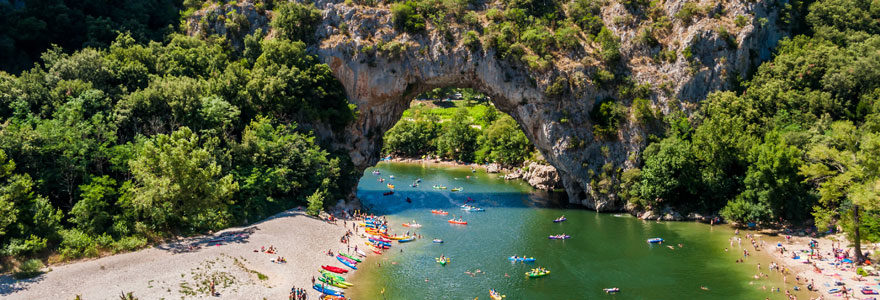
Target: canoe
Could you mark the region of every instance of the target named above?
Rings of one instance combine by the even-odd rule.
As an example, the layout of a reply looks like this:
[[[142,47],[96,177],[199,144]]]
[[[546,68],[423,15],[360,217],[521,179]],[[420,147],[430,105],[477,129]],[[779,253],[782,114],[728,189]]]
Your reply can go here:
[[[357,264],[357,262],[351,259],[344,256],[338,255],[335,257],[340,258],[344,260],[353,264]]]
[[[345,285],[334,281],[332,280],[327,279],[323,277],[319,277],[318,280],[327,284],[331,286],[337,287],[339,288],[346,289],[349,287]]]
[[[564,217],[560,219],[556,219],[552,222],[556,223],[559,223],[567,220],[567,218],[564,218]]]
[[[549,274],[551,272],[548,270],[543,271],[545,272],[527,272],[525,273],[528,277],[533,278],[545,276]]]
[[[338,296],[344,296],[344,294],[342,291],[336,290],[318,283],[317,283],[312,287],[316,290],[322,293],[327,295]]]
[[[433,239],[433,243],[443,243],[444,241],[440,239]]]
[[[527,257],[529,258],[523,257],[514,257],[512,256],[508,258],[511,261],[517,261],[530,262],[534,262],[536,259],[532,257]]]
[[[399,243],[409,242],[415,240],[415,237],[409,237],[409,238],[398,240]]]
[[[448,257],[444,259],[446,260],[442,260],[438,257],[439,258],[435,258],[435,261],[440,264],[444,266],[449,262],[452,260]]]
[[[361,262],[361,259],[355,257],[351,255],[345,253],[341,253],[342,255],[359,263]]]
[[[506,296],[502,295],[495,290],[494,289],[490,289],[489,291],[490,297],[493,300],[500,300],[504,297]]]
[[[441,210],[433,210],[431,211],[433,214],[448,215],[448,212]]]
[[[469,224],[465,221],[462,221],[448,220],[449,223],[462,225],[466,225]]]
[[[343,274],[348,272],[348,270],[334,266],[322,265],[321,268],[323,269],[331,272]]]
[[[337,259],[342,263],[352,269],[357,270],[357,267],[352,263],[346,260],[342,257],[341,256],[337,256]]]
[[[664,241],[662,238],[652,238],[647,240],[648,243],[660,243]]]
[[[336,281],[341,282],[345,282],[345,278],[340,275],[324,270],[321,270],[321,273],[323,277],[332,278]]]
[[[552,239],[558,239],[562,240],[571,238],[571,236],[569,235],[552,235],[547,238]]]
[[[620,289],[616,287],[612,288],[607,288],[603,289],[603,291],[610,294],[611,293],[615,293],[620,291]]]

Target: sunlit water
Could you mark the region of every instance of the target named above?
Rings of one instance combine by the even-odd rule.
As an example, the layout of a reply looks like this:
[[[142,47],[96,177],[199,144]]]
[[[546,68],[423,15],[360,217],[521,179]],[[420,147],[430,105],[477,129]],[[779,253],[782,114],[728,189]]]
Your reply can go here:
[[[733,232],[730,228],[687,222],[647,222],[625,215],[601,214],[581,209],[547,208],[553,206],[546,193],[534,193],[523,181],[506,181],[498,176],[481,172],[471,173],[470,169],[395,163],[380,163],[377,167],[366,170],[359,184],[358,196],[374,213],[388,215],[393,233],[402,233],[413,230],[399,224],[414,220],[424,226],[416,231],[424,237],[414,242],[393,246],[385,255],[372,257],[364,263],[350,280],[357,285],[345,292],[353,299],[489,299],[488,290],[493,287],[511,299],[762,299],[785,299],[783,293],[770,291],[776,287],[787,288],[776,275],[762,280],[753,279],[759,257],[750,257],[747,263],[738,264],[734,261],[742,255],[742,250],[735,245],[726,253]],[[526,278],[524,273],[537,266],[548,268],[552,273],[542,278]],[[458,207],[470,196],[485,212],[465,212]],[[511,263],[507,258],[513,255],[536,257],[535,263]],[[447,222],[453,214],[462,217],[469,225],[454,225]],[[562,233],[572,235],[568,241],[549,240],[548,235]],[[442,254],[453,259],[447,266],[438,265],[434,259]],[[650,245],[645,240],[659,236],[668,242],[661,245]],[[431,214],[430,209],[442,209],[450,212],[449,217]],[[383,196],[389,182],[396,186],[394,195]],[[603,288],[618,287],[621,291],[614,295],[606,295]],[[569,220],[558,224],[551,221],[564,214]],[[418,188],[409,186],[417,177],[423,180]],[[432,189],[435,184],[448,186],[446,190]],[[442,244],[431,243],[433,238],[445,240]],[[463,187],[462,192],[450,192],[453,187]],[[382,173],[377,176],[370,172],[377,169]]]

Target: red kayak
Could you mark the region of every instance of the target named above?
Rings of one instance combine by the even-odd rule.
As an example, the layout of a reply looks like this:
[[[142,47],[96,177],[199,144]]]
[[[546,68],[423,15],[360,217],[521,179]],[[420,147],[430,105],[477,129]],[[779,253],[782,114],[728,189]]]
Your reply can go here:
[[[322,265],[322,269],[332,272],[336,273],[340,273],[340,274],[349,272],[347,271],[349,270],[341,268],[332,266]]]

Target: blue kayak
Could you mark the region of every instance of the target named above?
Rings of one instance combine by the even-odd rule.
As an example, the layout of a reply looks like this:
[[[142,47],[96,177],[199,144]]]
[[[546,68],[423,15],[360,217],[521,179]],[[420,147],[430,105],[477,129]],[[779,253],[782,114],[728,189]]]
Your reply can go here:
[[[534,262],[535,260],[535,258],[531,257],[528,258],[524,257],[509,257],[508,259],[511,261],[517,261],[530,262]]]
[[[355,265],[341,257],[337,256],[337,258],[340,262],[349,267],[355,270],[357,270],[357,268]]]
[[[652,238],[647,240],[648,243],[660,243],[664,241],[664,239],[660,238]]]
[[[321,284],[316,284],[312,287],[316,290],[324,294],[334,296],[344,296],[342,291],[339,291],[326,286],[322,286]]]
[[[375,239],[371,238],[369,238],[369,241],[375,244],[390,246],[392,245],[390,243]]]

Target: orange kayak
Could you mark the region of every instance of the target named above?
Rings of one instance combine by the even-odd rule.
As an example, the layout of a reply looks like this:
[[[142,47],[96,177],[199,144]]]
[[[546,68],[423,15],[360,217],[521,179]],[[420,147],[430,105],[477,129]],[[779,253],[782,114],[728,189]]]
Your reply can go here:
[[[468,222],[464,221],[448,220],[448,222],[454,224],[467,225],[467,223]]]
[[[433,214],[448,215],[448,212],[441,210],[433,210],[431,211]]]

